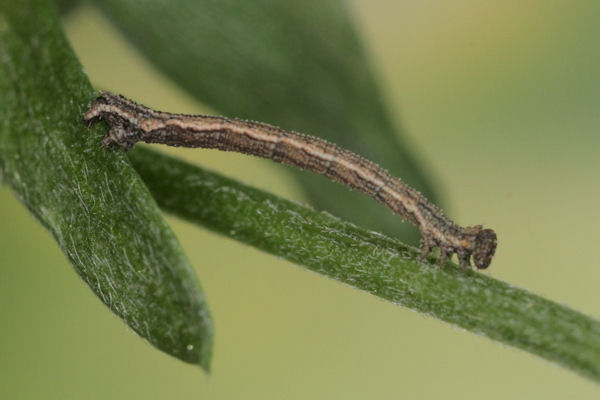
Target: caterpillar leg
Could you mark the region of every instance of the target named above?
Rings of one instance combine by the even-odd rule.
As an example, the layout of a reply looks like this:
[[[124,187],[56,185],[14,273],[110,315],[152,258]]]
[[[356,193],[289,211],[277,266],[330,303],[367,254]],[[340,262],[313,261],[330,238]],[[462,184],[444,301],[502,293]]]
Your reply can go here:
[[[423,235],[421,241],[421,250],[420,255],[419,257],[421,261],[424,261],[427,256],[431,251],[432,248],[436,246],[436,243],[435,243],[427,237],[428,236]]]
[[[439,269],[443,269],[444,265],[452,255],[453,253],[453,249],[444,246],[440,246],[439,268]]]
[[[123,126],[119,125],[113,125],[103,138],[101,144],[103,148],[111,148],[116,147],[121,148],[127,151],[132,147],[135,141],[130,138],[131,136]]]
[[[458,254],[459,264],[464,273],[465,272],[471,269],[470,254],[466,252],[459,252]]]

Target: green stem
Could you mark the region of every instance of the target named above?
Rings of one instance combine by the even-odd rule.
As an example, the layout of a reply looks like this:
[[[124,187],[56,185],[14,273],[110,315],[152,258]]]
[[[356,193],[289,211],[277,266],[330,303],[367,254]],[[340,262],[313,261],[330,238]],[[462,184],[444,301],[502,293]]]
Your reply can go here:
[[[462,273],[457,266],[448,266],[441,271],[432,263],[418,262],[418,250],[380,234],[362,229],[334,217],[277,197],[200,168],[144,148],[134,148],[128,156],[159,204],[164,210],[225,235],[392,302],[545,358],[600,382],[600,322],[566,307],[477,272]]]

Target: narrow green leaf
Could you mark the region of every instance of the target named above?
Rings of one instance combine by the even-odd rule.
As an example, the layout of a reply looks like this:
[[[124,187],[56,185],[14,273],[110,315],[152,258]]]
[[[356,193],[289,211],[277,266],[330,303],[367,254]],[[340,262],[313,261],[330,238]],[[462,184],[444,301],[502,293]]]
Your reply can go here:
[[[107,306],[141,336],[160,349],[187,362],[196,363],[208,368],[210,359],[212,335],[211,321],[204,298],[193,272],[175,237],[161,216],[155,203],[126,158],[122,154],[100,150],[101,127],[88,131],[82,122],[82,113],[95,94],[63,35],[54,9],[47,0],[5,0],[0,3],[0,169],[18,197],[52,234],[81,277]]]
[[[457,266],[447,265],[441,272],[435,264],[420,263],[417,259],[418,250],[377,233],[365,230],[333,217],[247,186],[217,174],[144,148],[134,148],[130,153],[129,158],[163,209],[180,217],[303,266],[309,269],[385,299],[482,335],[540,356],[600,382],[600,322],[566,307],[476,272],[462,273]]]
[[[381,95],[343,4],[340,0],[277,1],[273,0],[182,0],[169,2],[160,0],[99,0],[95,2],[141,51],[170,78],[206,104],[227,116],[258,120],[327,139],[379,163],[433,200],[433,192],[414,159],[400,141],[382,101]],[[313,204],[318,208],[332,211],[344,218],[364,226],[415,242],[419,239],[416,230],[383,207],[358,193],[350,193],[343,187],[327,184],[323,177],[293,171]]]

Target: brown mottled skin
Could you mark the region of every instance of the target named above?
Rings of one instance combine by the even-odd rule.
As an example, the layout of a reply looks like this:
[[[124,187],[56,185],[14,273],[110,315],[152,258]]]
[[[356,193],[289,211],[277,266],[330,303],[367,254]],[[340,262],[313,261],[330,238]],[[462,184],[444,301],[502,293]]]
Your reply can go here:
[[[117,146],[127,150],[137,142],[158,143],[174,146],[212,148],[243,153],[265,158],[322,174],[333,180],[369,195],[418,227],[422,234],[421,258],[427,256],[433,247],[440,247],[439,264],[441,268],[450,256],[455,252],[463,269],[469,268],[471,255],[476,268],[483,269],[488,267],[495,252],[497,241],[495,232],[480,225],[464,228],[454,223],[418,192],[374,163],[324,140],[294,132],[286,131],[268,124],[213,116],[174,114],[152,110],[122,96],[102,91],[84,115],[84,120],[89,126],[100,120],[106,121],[111,128],[102,141],[103,148]]]

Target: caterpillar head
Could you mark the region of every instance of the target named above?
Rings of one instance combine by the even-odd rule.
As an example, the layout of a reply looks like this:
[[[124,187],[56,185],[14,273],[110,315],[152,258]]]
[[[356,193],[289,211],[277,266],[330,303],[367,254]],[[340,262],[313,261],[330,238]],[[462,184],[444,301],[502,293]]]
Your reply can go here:
[[[478,232],[475,238],[472,255],[473,262],[478,269],[484,269],[488,267],[495,252],[497,245],[497,237],[495,232],[491,229],[483,229]]]

